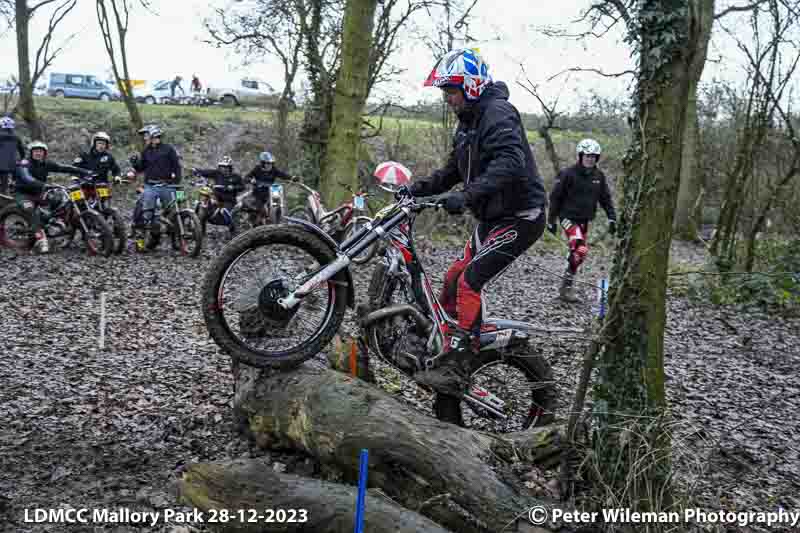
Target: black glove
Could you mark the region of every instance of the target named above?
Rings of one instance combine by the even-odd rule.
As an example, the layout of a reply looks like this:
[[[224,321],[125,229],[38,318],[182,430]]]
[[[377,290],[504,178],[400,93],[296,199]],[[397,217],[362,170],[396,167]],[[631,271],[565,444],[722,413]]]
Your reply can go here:
[[[557,233],[557,224],[554,222],[552,222],[547,225],[547,229],[551,234],[556,235]]]
[[[450,214],[457,215],[463,213],[466,202],[466,200],[463,192],[455,192],[449,194],[442,202],[445,210]]]
[[[608,231],[611,236],[615,236],[616,234],[616,221],[614,220],[609,220],[609,227]]]
[[[411,192],[409,187],[405,185],[403,185],[396,189],[395,194],[396,199],[400,199],[406,197],[413,197],[413,194]]]
[[[409,195],[414,196],[423,196],[423,188],[420,182],[412,182],[407,188]]]

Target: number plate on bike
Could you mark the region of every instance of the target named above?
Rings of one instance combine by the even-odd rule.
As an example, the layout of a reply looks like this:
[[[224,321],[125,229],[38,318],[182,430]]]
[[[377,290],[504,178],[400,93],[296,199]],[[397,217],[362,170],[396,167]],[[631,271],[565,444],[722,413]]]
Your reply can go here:
[[[271,191],[278,194],[282,193],[283,189],[283,186],[279,184],[275,184],[271,185]]]
[[[175,195],[177,201],[183,201],[185,198],[185,191],[181,190],[176,190],[175,193],[176,197]]]
[[[108,188],[104,187],[98,187],[97,190],[98,196],[102,198],[106,198],[110,196],[110,192]]]
[[[361,196],[355,196],[354,199],[354,205],[356,209],[364,209],[365,207],[365,201],[363,197]]]
[[[82,190],[78,189],[70,192],[70,196],[71,200],[76,201],[78,201],[83,200],[84,196]]]

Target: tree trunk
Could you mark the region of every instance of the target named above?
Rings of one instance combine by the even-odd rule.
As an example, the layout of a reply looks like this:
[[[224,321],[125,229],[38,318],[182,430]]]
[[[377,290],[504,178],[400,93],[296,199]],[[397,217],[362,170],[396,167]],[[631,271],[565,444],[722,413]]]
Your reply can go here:
[[[701,52],[700,39],[709,33],[702,30],[703,24],[712,24],[713,0],[645,0],[639,3],[638,19],[640,51],[640,71],[638,76],[636,125],[632,147],[626,160],[620,225],[621,235],[616,252],[609,294],[610,303],[605,336],[608,340],[600,358],[595,407],[599,427],[595,447],[598,479],[604,498],[614,493],[618,505],[641,511],[666,510],[670,505],[670,442],[662,420],[666,408],[663,350],[667,272],[674,214],[680,181],[686,104],[693,78],[689,66],[695,54]]]
[[[273,448],[292,448],[315,456],[325,470],[338,472],[346,482],[357,482],[359,452],[363,447],[370,451],[369,486],[378,488],[408,509],[418,509],[428,503],[420,512],[448,529],[461,532],[498,531],[524,517],[524,510],[541,503],[515,477],[510,467],[512,463],[522,461],[551,467],[559,463],[562,434],[560,427],[540,428],[515,434],[496,436],[475,432],[442,422],[406,407],[381,390],[345,374],[308,363],[291,372],[269,374],[245,367],[238,374],[234,407],[237,417],[245,424],[258,445]],[[436,504],[427,502],[436,496]]]
[[[18,56],[19,81],[20,87],[18,106],[29,129],[31,140],[44,140],[42,128],[35,107],[33,96],[33,87],[30,68],[29,37],[29,11],[27,5],[27,0],[16,0],[16,7],[15,16]]]
[[[690,77],[689,96],[686,104],[685,129],[683,137],[683,144],[681,173],[674,227],[676,235],[687,240],[696,240],[702,220],[702,203],[700,199],[702,187],[702,175],[698,172],[697,163],[697,150],[699,135],[699,128],[697,112],[697,93],[698,83],[703,71],[707,56],[708,45],[713,25],[713,1],[702,6],[698,11],[698,24],[697,49],[692,59],[690,67]],[[709,7],[709,3],[711,11],[704,11]]]
[[[545,148],[553,168],[553,176],[557,175],[561,168],[561,163],[557,153],[551,136],[549,132],[551,127],[548,125],[544,125],[538,130],[545,143]]]
[[[143,127],[143,121],[134,97],[130,83],[130,76],[127,59],[126,40],[128,17],[127,5],[122,5],[125,17],[124,23],[116,0],[110,0],[111,7],[114,13],[114,25],[117,31],[117,40],[119,47],[119,53],[122,66],[121,74],[114,48],[114,39],[111,20],[108,15],[108,10],[104,0],[97,0],[96,6],[99,24],[107,54],[110,60],[113,74],[117,84],[121,89],[123,101],[129,114],[130,122],[131,138],[136,138],[136,132]]]
[[[372,35],[377,0],[347,0],[343,24],[342,47],[342,60],[335,87],[332,121],[328,145],[323,167],[322,195],[328,205],[337,206],[344,202],[349,196],[349,192],[337,184],[341,181],[348,184],[355,190],[359,189],[358,178],[358,162],[359,158],[361,117],[367,95]]]
[[[282,97],[278,103],[278,107],[277,130],[278,134],[277,153],[279,161],[289,161],[289,134],[288,130],[289,114],[289,101],[285,98]]]
[[[311,95],[311,101],[304,106],[304,119],[302,128],[299,136],[303,144],[302,172],[305,177],[310,179],[312,186],[318,186],[320,178],[320,171],[325,155],[330,123],[330,80],[328,76],[320,49],[319,37],[322,25],[322,0],[310,0],[308,9],[310,21],[304,16],[300,18],[301,30],[305,44],[303,48],[305,69],[307,73]]]
[[[747,237],[746,247],[745,268],[749,273],[753,271],[755,260],[755,246],[757,234],[763,227],[775,201],[781,192],[800,172],[800,157],[796,156],[791,168],[785,174],[781,180],[770,193],[766,203],[756,217],[755,221],[751,227]]]
[[[271,523],[268,531],[283,531],[325,533],[353,533],[357,488],[349,486],[274,472],[270,467],[256,460],[216,464],[193,464],[186,470],[179,485],[182,498],[206,513],[211,510],[229,510],[234,519],[219,531],[258,532],[267,530],[264,520],[246,521],[251,515],[245,511],[244,520],[239,520],[238,510],[258,509],[261,514],[266,509],[284,509],[299,522],[282,524]],[[447,533],[445,529],[417,513],[403,508],[378,495],[367,493],[365,504],[364,529],[371,533],[414,533],[418,532]],[[303,511],[291,513],[291,509]]]
[[[699,229],[702,222],[702,203],[698,202],[702,187],[702,177],[697,170],[697,149],[699,133],[699,127],[697,113],[697,83],[694,83],[689,92],[690,96],[686,109],[686,129],[684,133],[681,178],[676,209],[674,229],[676,237],[686,240],[693,241],[697,239]]]

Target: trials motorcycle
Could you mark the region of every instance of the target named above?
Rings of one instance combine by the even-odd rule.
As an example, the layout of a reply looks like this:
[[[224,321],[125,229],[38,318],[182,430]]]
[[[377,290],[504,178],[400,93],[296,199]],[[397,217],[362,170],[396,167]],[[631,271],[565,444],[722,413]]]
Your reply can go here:
[[[359,317],[362,334],[372,353],[407,375],[438,366],[446,331],[458,323],[441,307],[414,247],[413,228],[416,217],[426,209],[441,207],[441,198],[427,201],[397,192],[396,202],[383,208],[371,222],[339,244],[317,226],[300,219],[291,219],[292,223],[259,228],[230,242],[211,264],[203,283],[201,302],[205,323],[212,338],[226,353],[246,364],[263,368],[292,368],[315,356],[330,342],[341,326],[346,307],[355,307],[354,282],[348,267],[357,256],[383,238],[390,242],[380,263],[373,274],[369,291],[369,303]],[[486,318],[480,337],[480,354],[470,363],[471,384],[461,398],[437,394],[432,408],[440,420],[493,431],[516,431],[547,423],[553,418],[554,386],[550,365],[529,343],[529,332],[544,329],[521,321]]]

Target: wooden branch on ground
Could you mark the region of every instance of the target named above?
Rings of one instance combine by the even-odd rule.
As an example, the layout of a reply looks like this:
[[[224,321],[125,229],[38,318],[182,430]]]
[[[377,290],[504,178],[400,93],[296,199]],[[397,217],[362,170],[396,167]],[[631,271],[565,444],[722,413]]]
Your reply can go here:
[[[224,532],[246,532],[279,531],[325,533],[351,533],[354,529],[355,505],[357,493],[356,487],[274,472],[268,464],[254,459],[219,463],[203,463],[191,465],[184,474],[179,484],[180,497],[202,511],[208,518],[208,511],[228,510],[233,519],[218,530]],[[418,513],[405,509],[385,498],[370,491],[366,496],[364,520],[364,530],[373,533],[448,533],[445,529]],[[274,514],[272,523],[265,523],[269,509],[287,511],[285,516]],[[257,519],[251,509],[265,518]]]
[[[257,444],[264,447],[296,449],[314,456],[325,470],[338,472],[346,482],[357,482],[359,453],[362,448],[370,449],[369,482],[408,509],[417,510],[447,528],[462,533],[517,531],[530,524],[524,524],[527,510],[543,502],[532,495],[511,469],[512,462],[526,462],[553,465],[559,462],[562,430],[558,427],[545,427],[514,434],[497,436],[473,431],[442,422],[407,407],[376,387],[342,373],[309,362],[290,372],[274,373],[243,367],[238,374],[234,407],[238,419],[244,421]]]

